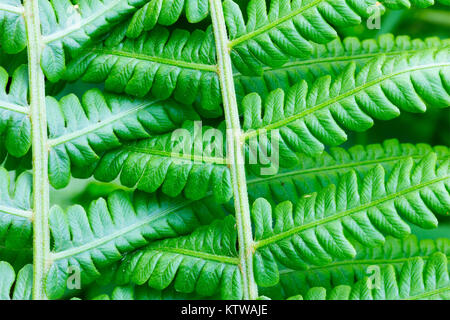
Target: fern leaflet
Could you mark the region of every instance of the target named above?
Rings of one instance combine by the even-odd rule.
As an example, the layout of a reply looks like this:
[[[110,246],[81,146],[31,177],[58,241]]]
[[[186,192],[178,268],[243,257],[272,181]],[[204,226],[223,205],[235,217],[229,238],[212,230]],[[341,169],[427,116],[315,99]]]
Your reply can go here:
[[[200,225],[210,223],[213,219],[222,217],[227,213],[213,202],[194,203],[189,200],[179,198],[175,200],[137,192],[132,198],[123,191],[116,191],[105,200],[101,198],[91,203],[87,212],[79,205],[71,206],[66,212],[57,206],[52,207],[50,215],[50,227],[54,244],[51,255],[52,263],[46,279],[46,290],[49,297],[55,299],[62,297],[65,293],[67,280],[70,275],[71,268],[79,268],[83,286],[101,276],[98,270],[121,259],[124,254],[140,247],[154,240],[182,235],[190,232]]]
[[[355,64],[350,64],[333,82],[328,75],[319,79],[310,87],[304,80],[285,91],[278,89],[272,92],[264,101],[264,109],[260,97],[256,94],[247,95],[242,103],[244,111],[244,122],[243,127],[247,132],[243,139],[252,141],[246,147],[248,154],[256,152],[263,146],[269,151],[272,147],[265,145],[274,139],[267,136],[267,132],[276,129],[275,136],[279,145],[280,165],[287,167],[297,164],[297,151],[310,155],[319,154],[324,150],[324,144],[333,146],[344,142],[347,137],[341,126],[356,131],[365,131],[373,125],[373,118],[387,120],[397,117],[401,110],[412,112],[425,112],[427,104],[434,107],[448,107],[450,103],[448,71],[450,67],[448,50],[433,50],[407,57],[389,59],[382,57],[371,61],[355,75]],[[258,139],[262,141],[254,147],[254,142],[258,143]]]
[[[32,276],[32,265],[27,265],[18,272],[17,277],[15,272],[11,265],[4,261],[0,261],[0,300],[31,300]],[[12,289],[13,285],[15,287]]]
[[[272,211],[270,204],[263,198],[256,200],[253,206],[252,217],[255,227],[255,245],[256,249],[255,260],[256,280],[260,286],[272,286],[279,282],[278,263],[292,269],[303,269],[311,265],[321,265],[330,263],[335,258],[345,259],[354,257],[357,252],[345,234],[349,234],[359,242],[369,247],[378,245],[384,241],[383,233],[400,238],[407,236],[410,232],[410,228],[404,220],[424,228],[432,228],[437,226],[437,220],[434,214],[448,215],[450,200],[448,189],[449,176],[448,172],[449,160],[436,167],[436,156],[431,154],[415,165],[411,159],[398,162],[386,179],[384,169],[379,165],[370,170],[362,181],[358,181],[356,173],[352,171],[344,175],[336,186],[331,185],[317,193],[302,197],[294,207],[290,202],[283,202]]]
[[[387,265],[392,265],[398,273],[404,264],[415,260],[419,257],[426,262],[435,252],[441,252],[446,255],[448,261],[450,257],[450,239],[429,240],[429,239],[418,241],[416,237],[412,235],[402,240],[388,237],[382,246],[371,248],[366,248],[356,243],[357,253],[354,259],[348,260],[336,261],[328,265],[316,267],[312,267],[306,270],[301,270],[295,271],[287,269],[280,272],[280,281],[276,286],[268,288],[261,288],[261,294],[274,299],[285,299],[292,296],[300,294],[305,295],[309,289],[315,287],[322,287],[328,290],[332,289],[337,286],[344,285],[352,286],[358,281],[363,280],[372,273],[377,271]]]

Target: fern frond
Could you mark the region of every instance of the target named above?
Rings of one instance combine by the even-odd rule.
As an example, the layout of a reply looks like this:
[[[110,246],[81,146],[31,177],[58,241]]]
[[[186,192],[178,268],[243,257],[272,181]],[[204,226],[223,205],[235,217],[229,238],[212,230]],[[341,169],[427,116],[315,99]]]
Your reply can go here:
[[[428,38],[422,40],[388,34],[374,39],[340,38],[339,34],[362,34],[359,25],[367,18],[367,27],[375,26],[386,9],[428,8],[438,2],[439,9],[416,10],[421,20],[445,25],[441,5],[450,5],[450,0],[0,0],[0,299],[134,299],[257,299],[333,299],[450,299],[450,238],[418,241],[431,233],[424,231],[444,222],[432,239],[449,232],[450,202],[450,152],[447,146],[401,143],[396,140],[345,149],[336,147],[347,141],[347,131],[364,132],[379,120],[393,120],[402,112],[423,113],[430,109],[421,137],[431,141],[445,141],[447,114],[435,109],[450,107],[450,39]],[[390,28],[403,17],[393,11],[388,17]],[[372,141],[372,135],[358,135],[357,140]]]
[[[291,299],[320,300],[429,300],[446,300],[450,299],[450,284],[447,257],[441,253],[434,253],[426,262],[419,257],[405,263],[400,272],[396,273],[392,265],[388,265],[382,269],[380,274],[381,280],[380,286],[376,286],[367,279],[362,280],[352,286],[341,285],[327,291],[326,289],[317,287],[309,290],[303,298],[300,294]]]
[[[171,32],[160,26],[136,39],[126,39],[118,44],[110,38],[91,48],[86,49],[86,53],[71,61],[68,66],[64,78],[70,81],[81,79],[88,82],[105,82],[105,89],[119,93],[124,92],[141,98],[150,92],[155,98],[166,99],[173,95],[175,100],[184,104],[191,104],[198,98],[202,108],[209,110],[218,109],[220,105],[220,88],[215,65],[215,51],[214,40],[210,28],[206,32],[198,30],[191,33],[178,29]]]
[[[392,119],[399,115],[400,110],[412,112],[425,112],[426,106],[445,107],[450,106],[450,80],[448,76],[450,68],[449,49],[430,50],[423,53],[401,58],[378,58],[365,65],[359,72],[355,74],[355,63],[350,64],[333,82],[330,76],[321,77],[310,86],[303,81],[285,91],[278,89],[270,93],[263,105],[260,97],[256,94],[247,95],[242,102],[244,113],[244,122],[243,127],[246,132],[244,139],[256,142],[260,138],[259,148],[276,138],[279,145],[280,165],[286,167],[298,164],[297,153],[305,153],[309,155],[320,154],[324,149],[324,144],[333,146],[344,142],[347,137],[342,127],[357,131],[365,131],[373,125],[373,118],[383,120]],[[247,154],[254,151],[247,146]],[[270,146],[265,146],[266,150],[270,150]]]
[[[12,266],[6,262],[2,261],[0,263],[0,300],[31,300],[32,292],[32,280],[33,276],[32,265],[27,265],[18,272],[17,277],[15,272]]]
[[[69,62],[64,78],[70,82],[81,78],[83,81],[95,83],[105,82],[105,89],[119,93],[124,92],[131,95],[141,97],[150,92],[157,98],[165,99],[172,96],[180,103],[191,104],[196,101],[199,106],[207,110],[217,110],[220,106],[220,93],[215,64],[215,49],[210,28],[206,33],[197,30],[190,34],[186,31],[178,29],[171,33],[162,27],[158,27],[136,39],[117,40],[112,36],[100,44],[84,49],[85,53]],[[358,70],[370,59],[381,55],[392,56],[410,55],[428,49],[449,47],[448,41],[436,38],[418,39],[411,40],[408,36],[400,36],[395,38],[391,35],[382,35],[377,40],[369,39],[360,42],[357,38],[349,37],[342,41],[337,39],[325,45],[310,43],[314,51],[305,59],[293,59],[283,67],[265,67],[263,76],[247,76],[235,72],[235,85],[239,102],[247,93],[256,92],[264,99],[272,90],[279,88],[286,89],[303,79],[311,82],[323,75],[338,75],[350,61],[355,61]]]
[[[375,246],[383,243],[385,234],[400,238],[410,235],[410,228],[404,220],[424,228],[435,228],[438,223],[435,214],[448,215],[450,205],[449,182],[449,159],[437,167],[435,154],[431,154],[415,165],[411,158],[398,162],[387,178],[382,166],[378,165],[369,171],[362,181],[358,181],[355,171],[345,174],[336,186],[331,185],[317,193],[305,196],[298,201],[294,208],[291,202],[282,202],[273,211],[268,201],[262,198],[255,201],[252,212],[252,220],[255,225],[256,252],[254,261],[255,277],[258,284],[262,286],[272,286],[279,282],[278,263],[292,269],[303,269],[311,265],[329,264],[334,258],[344,259],[353,258],[356,254],[355,248],[346,237],[346,232],[365,246]]]
[[[24,11],[21,0],[3,0],[0,4],[0,45],[5,52],[11,54],[15,54],[20,52],[25,49],[27,41],[25,27],[25,22],[23,18],[23,11]]]
[[[216,200],[220,203],[227,202],[232,196],[232,187],[230,173],[226,165],[226,155],[223,130],[214,129],[206,126],[198,127],[195,122],[188,121],[183,124],[181,129],[155,138],[143,140],[127,144],[120,148],[106,153],[101,159],[94,172],[95,179],[106,182],[113,181],[120,173],[120,181],[124,186],[133,187],[148,192],[153,192],[159,188],[166,194],[170,196],[177,196],[184,191],[184,195],[189,199],[197,200],[202,198],[212,191]]]
[[[302,154],[297,155],[299,165],[293,168],[281,170],[276,176],[249,176],[247,180],[249,197],[252,202],[260,197],[266,199],[273,205],[285,201],[290,201],[294,203],[305,194],[317,192],[331,184],[337,184],[340,178],[346,173],[352,170],[356,172],[358,177],[363,178],[368,171],[376,165],[382,165],[388,176],[397,162],[412,158],[415,162],[419,162],[431,152],[436,153],[438,164],[450,158],[450,149],[444,146],[438,146],[432,147],[426,144],[418,144],[400,143],[397,139],[385,140],[382,144],[357,145],[347,149],[336,147],[332,148],[328,151],[313,157]]]
[[[199,228],[190,235],[178,238],[164,240],[153,243],[143,250],[126,257],[117,271],[118,283],[127,283],[132,282],[138,284],[148,283],[150,287],[161,290],[167,288],[172,282],[176,291],[184,293],[195,293],[204,296],[220,295],[222,299],[240,299],[242,295],[241,273],[238,267],[239,260],[237,255],[236,246],[237,237],[234,217],[229,216],[222,220],[216,220],[209,226]]]
[[[193,23],[201,22],[209,16],[209,1],[205,0],[178,0],[174,1],[162,0],[151,0],[144,6],[135,12],[130,22],[126,26],[126,33],[127,37],[134,38],[138,37],[145,31],[153,30],[157,25],[169,26],[174,24],[180,19],[181,15],[185,15],[188,22]],[[394,8],[407,8],[412,5],[407,1],[396,1],[389,7]],[[419,1],[413,1],[414,4],[422,7],[426,7],[434,3],[432,1],[421,2]],[[437,0],[446,5],[446,0]]]
[[[265,99],[270,92],[279,88],[285,90],[294,85],[302,80],[306,80],[310,84],[322,76],[328,75],[335,77],[339,75],[350,62],[355,62],[357,72],[371,59],[384,55],[388,57],[407,55],[413,55],[428,49],[439,49],[448,48],[450,45],[449,39],[442,40],[435,37],[422,39],[412,39],[408,36],[399,36],[395,37],[391,34],[386,34],[374,39],[366,39],[361,41],[355,37],[348,37],[343,40],[336,39],[326,44],[317,44],[311,42],[313,52],[309,56],[302,58],[296,58],[290,59],[287,63],[280,67],[263,67],[263,76],[246,76],[239,73],[235,73],[235,79],[236,93],[240,102],[246,94],[255,92]]]
[[[405,263],[409,261],[415,261],[417,256],[426,262],[435,252],[442,252],[447,258],[447,262],[450,258],[450,239],[424,240],[418,240],[416,236],[412,235],[402,240],[388,237],[383,245],[372,248],[368,248],[361,245],[356,246],[357,255],[352,259],[337,261],[327,265],[318,267],[312,267],[306,270],[282,270],[280,274],[280,281],[276,286],[268,288],[261,287],[261,294],[269,297],[273,299],[284,299],[298,294],[305,295],[309,289],[315,287],[322,287],[328,290],[340,285],[347,285],[351,286],[387,265],[392,265],[397,272],[400,272]]]
[[[71,167],[82,168],[84,176],[91,174],[102,153],[108,150],[121,146],[123,142],[152,137],[172,130],[179,127],[186,119],[200,119],[193,109],[186,106],[182,108],[172,102],[153,99],[131,99],[125,96],[102,94],[97,88],[85,92],[81,101],[73,94],[67,96],[58,101],[52,97],[47,97],[47,113],[50,151],[49,156],[49,181],[56,188],[66,187],[70,179]],[[76,171],[72,172],[76,176]]]
[[[176,199],[170,199],[152,194],[136,192],[132,198],[123,191],[119,190],[111,194],[107,200],[101,199],[92,202],[86,212],[81,206],[75,205],[64,211],[58,205],[52,208],[50,214],[50,227],[54,245],[50,257],[52,264],[46,279],[46,290],[50,298],[59,298],[64,294],[68,277],[71,275],[71,269],[78,268],[80,272],[82,285],[89,283],[100,276],[99,269],[121,259],[124,254],[143,246],[154,240],[182,235],[190,232],[200,225],[209,223],[214,219],[223,217],[226,213],[223,209],[212,201],[203,201],[199,203],[180,198]]]
[[[50,81],[55,82],[59,80],[63,74],[65,67],[65,51],[73,55],[96,38],[105,33],[111,28],[147,2],[144,0],[136,0],[132,1],[124,0],[100,0],[96,1],[86,0],[77,0],[75,5],[69,0],[39,0],[39,8],[41,17],[41,29],[45,46],[42,53],[41,62],[42,69],[46,76]]]
[[[5,146],[8,152],[14,156],[21,157],[27,153],[31,145],[31,127],[30,120],[28,115],[29,111],[28,100],[28,71],[26,66],[23,65],[16,69],[11,77],[7,74],[6,70],[0,67],[0,134],[5,136]]]
[[[205,19],[209,14],[209,0],[151,0],[134,14],[127,28],[126,33],[128,37],[135,38],[142,34],[143,31],[148,31],[154,28],[157,24],[167,26],[174,24],[180,17],[183,12],[190,23],[196,23]]]
[[[384,7],[403,8],[411,6],[409,1],[395,0],[378,1],[374,0],[352,1],[318,0],[299,1],[283,0],[272,0],[267,10],[265,0],[250,0],[247,10],[248,19],[244,21],[244,16],[238,5],[231,0],[226,0],[223,4],[226,23],[229,32],[231,53],[235,67],[245,75],[261,75],[263,66],[280,66],[288,62],[290,57],[296,57],[303,58],[311,53],[313,49],[308,40],[318,43],[327,43],[338,37],[335,26],[349,26],[359,24],[363,18],[369,17],[371,13],[371,8],[377,7],[380,13],[384,13]],[[434,0],[428,1],[415,0],[410,2],[421,7],[425,7],[434,4]]]

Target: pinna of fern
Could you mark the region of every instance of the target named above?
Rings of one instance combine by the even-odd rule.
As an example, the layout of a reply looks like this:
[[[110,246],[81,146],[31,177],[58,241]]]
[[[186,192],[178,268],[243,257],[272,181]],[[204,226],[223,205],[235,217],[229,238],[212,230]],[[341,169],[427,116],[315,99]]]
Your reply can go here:
[[[71,82],[80,78],[84,81],[98,83],[104,82],[107,90],[141,97],[150,91],[155,97],[166,99],[171,96],[180,103],[187,104],[196,103],[199,108],[210,110],[220,109],[220,89],[215,71],[215,49],[211,29],[205,32],[197,30],[191,33],[178,29],[170,33],[162,27],[158,27],[136,39],[115,40],[113,35],[101,43],[85,49],[85,53],[69,62],[64,77]],[[347,64],[350,59],[360,67],[369,60],[381,55],[396,56],[432,48],[437,49],[447,47],[449,42],[433,38],[412,40],[405,36],[395,38],[391,35],[384,35],[376,40],[370,39],[362,41],[352,37],[347,38],[341,42],[338,38],[324,45],[311,42],[312,52],[308,57],[293,59],[283,67],[266,67],[262,76],[245,76],[236,71],[234,77],[239,102],[246,94],[255,92],[264,97],[271,91],[278,88],[286,89],[304,78],[310,82],[323,75],[337,75]],[[156,46],[157,42],[165,43],[165,46]],[[169,74],[171,81],[166,81]]]
[[[331,269],[334,275],[335,283],[331,285],[324,283],[330,277],[320,274],[315,278],[318,268],[304,271],[305,276],[309,277],[307,281],[298,274],[292,276],[289,270],[280,276],[284,287],[270,288],[261,288],[261,299],[299,299],[334,300],[338,299],[365,300],[370,299],[379,300],[383,299],[398,300],[431,299],[448,299],[449,290],[448,273],[448,253],[443,252],[444,247],[439,245],[438,249],[430,246],[434,241],[422,241],[427,242],[427,247],[434,251],[428,251],[426,256],[419,255],[395,260],[391,263],[387,263],[385,259],[375,259],[363,261],[369,263],[379,263],[381,276],[378,283],[373,285],[372,290],[366,290],[367,283],[371,283],[365,272],[366,265],[349,265],[348,268],[361,268],[356,279],[351,279],[352,271],[348,271],[349,278],[345,278],[348,274],[343,270],[344,266],[337,266],[335,270]],[[171,286],[163,290],[157,290],[145,285],[118,285],[109,276],[105,276],[105,281],[101,281],[91,286],[87,291],[85,298],[90,299],[113,300],[175,300],[179,299],[190,300],[214,298],[179,292]],[[391,238],[387,244],[392,245],[392,250],[400,255],[403,248]],[[324,272],[335,266],[323,266]],[[435,244],[442,244],[441,240],[448,239],[439,239]],[[418,252],[408,252],[407,254],[421,254]],[[413,238],[408,238],[408,241],[418,241]],[[394,288],[384,291],[382,288]],[[384,248],[376,247],[376,251]]]
[[[383,267],[380,274],[381,278],[379,285],[370,286],[370,279],[366,278],[359,281],[352,286],[343,285],[337,286],[330,290],[320,287],[311,288],[304,296],[299,294],[288,298],[288,300],[392,300],[448,300],[450,296],[449,285],[448,258],[441,253],[436,253],[431,256],[429,260],[425,261],[419,257],[405,263],[400,272],[396,273],[392,265],[388,265]],[[262,295],[261,299],[268,299]]]

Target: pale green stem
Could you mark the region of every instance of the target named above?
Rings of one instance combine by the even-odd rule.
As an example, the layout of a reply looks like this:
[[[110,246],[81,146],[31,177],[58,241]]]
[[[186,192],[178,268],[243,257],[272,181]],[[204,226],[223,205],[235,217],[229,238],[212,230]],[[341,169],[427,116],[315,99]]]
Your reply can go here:
[[[47,298],[45,293],[44,284],[44,279],[48,265],[48,258],[50,250],[50,241],[48,221],[49,205],[49,187],[47,171],[48,169],[48,156],[47,133],[45,98],[45,80],[44,75],[40,66],[40,58],[43,45],[40,24],[38,1],[34,0],[24,0],[24,13],[26,25],[28,42],[27,44],[28,56],[30,103],[30,114],[32,130],[32,151],[33,173],[33,299],[38,300],[42,300]]]
[[[249,206],[244,165],[243,146],[241,139],[242,132],[241,130],[237,105],[229,47],[229,42],[225,22],[221,0],[210,0],[211,8],[211,16],[215,39],[218,64],[218,71],[222,94],[225,118],[227,127],[227,154],[228,162],[232,177],[237,227],[238,234],[240,267],[243,277],[243,287],[244,299],[256,299],[258,296],[258,290],[254,279],[253,266],[253,241]]]

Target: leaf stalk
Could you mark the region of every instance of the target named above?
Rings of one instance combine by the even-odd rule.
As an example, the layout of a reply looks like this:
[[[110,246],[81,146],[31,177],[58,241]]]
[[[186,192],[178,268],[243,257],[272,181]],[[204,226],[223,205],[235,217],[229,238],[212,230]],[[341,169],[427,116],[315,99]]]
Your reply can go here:
[[[221,0],[210,0],[211,16],[216,46],[219,80],[221,85],[221,89],[227,130],[227,157],[232,177],[236,219],[238,236],[240,268],[243,276],[243,295],[244,299],[256,299],[259,295],[254,277],[253,266],[253,249],[254,243],[252,233],[246,178],[244,165],[243,146],[241,139],[242,132],[240,124],[239,115],[236,98],[228,38],[222,4]]]
[[[32,0],[24,0],[24,12],[27,36],[27,41],[30,100],[30,112],[32,135],[33,191],[33,289],[32,296],[34,300],[43,300],[47,299],[44,287],[44,281],[46,272],[49,266],[50,238],[48,218],[49,210],[48,154],[46,110],[45,99],[45,79],[40,64],[40,59],[43,46],[40,24],[38,1]]]

